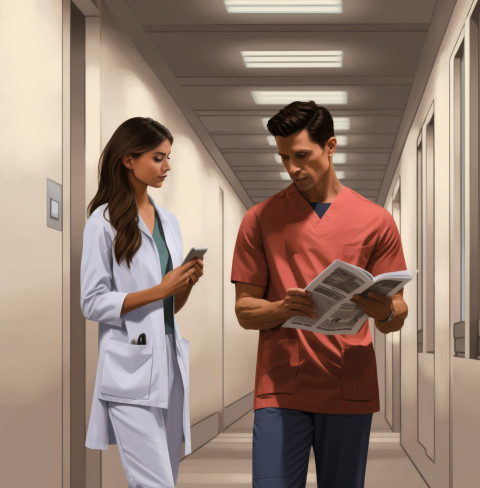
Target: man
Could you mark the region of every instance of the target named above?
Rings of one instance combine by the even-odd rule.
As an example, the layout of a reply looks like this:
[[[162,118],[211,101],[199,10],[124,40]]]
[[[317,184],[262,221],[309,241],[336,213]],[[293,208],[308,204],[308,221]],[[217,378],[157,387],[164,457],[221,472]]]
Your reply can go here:
[[[390,214],[383,208],[341,184],[335,175],[332,160],[337,144],[330,112],[312,102],[295,102],[285,107],[268,122],[268,131],[275,136],[279,155],[294,184],[248,210],[240,226],[234,254],[231,279],[236,285],[236,313],[242,328],[260,330],[255,387],[255,419],[253,437],[253,487],[258,488],[290,488],[305,487],[310,449],[314,448],[318,486],[324,488],[362,488],[364,481],[372,414],[380,409],[375,357],[367,320],[356,335],[325,335],[301,330],[279,327],[289,318],[296,315],[317,318],[314,304],[304,287],[337,258],[364,268],[374,275],[406,269],[399,233]],[[367,297],[355,296],[353,301],[375,320],[376,327],[384,333],[400,330],[408,313],[402,290],[390,298],[374,293]]]

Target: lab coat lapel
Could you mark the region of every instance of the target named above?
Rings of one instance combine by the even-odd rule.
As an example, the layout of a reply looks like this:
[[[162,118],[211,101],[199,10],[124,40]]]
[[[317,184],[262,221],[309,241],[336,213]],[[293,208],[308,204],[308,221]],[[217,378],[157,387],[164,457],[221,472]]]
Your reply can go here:
[[[138,222],[139,228],[146,236],[152,240],[153,240],[153,237],[149,230],[147,226],[140,215],[139,213],[138,216]]]

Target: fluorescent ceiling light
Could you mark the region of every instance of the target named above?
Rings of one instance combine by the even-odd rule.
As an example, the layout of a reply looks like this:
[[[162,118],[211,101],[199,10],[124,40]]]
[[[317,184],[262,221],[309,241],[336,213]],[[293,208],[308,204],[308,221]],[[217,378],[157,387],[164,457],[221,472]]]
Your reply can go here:
[[[338,179],[344,179],[345,177],[345,172],[343,171],[337,171],[335,172]]]
[[[349,117],[333,117],[334,126],[335,130],[345,131],[346,130],[350,130],[351,126]]]
[[[301,100],[313,100],[318,104],[322,105],[347,104],[347,91],[253,91],[251,92],[253,100],[256,104],[275,105],[286,105],[294,101]]]
[[[340,146],[346,146],[348,143],[348,137],[344,135],[338,135],[336,136],[335,136],[337,140],[337,145]]]
[[[282,164],[282,160],[279,154],[274,154],[275,161],[280,164]]]
[[[347,160],[346,153],[334,153],[333,158],[333,163],[336,164],[345,164]]]
[[[228,13],[314,13],[335,14],[342,13],[342,0],[303,0],[299,1],[285,0],[223,0]]]
[[[243,51],[241,52],[246,68],[340,68],[343,66],[343,51]]]
[[[276,145],[275,137],[271,135],[269,136],[267,136],[267,138],[269,145],[273,146],[277,146]]]

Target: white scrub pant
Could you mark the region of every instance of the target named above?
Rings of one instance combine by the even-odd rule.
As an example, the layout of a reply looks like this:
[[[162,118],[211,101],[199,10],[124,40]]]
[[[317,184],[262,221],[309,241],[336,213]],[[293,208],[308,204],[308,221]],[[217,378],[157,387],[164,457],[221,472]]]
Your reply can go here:
[[[183,433],[183,411],[184,391],[176,354],[174,334],[166,334],[166,341],[168,368],[169,398],[168,409],[146,406],[108,402],[108,412],[114,431],[121,460],[126,476],[129,488],[173,488],[177,480]]]

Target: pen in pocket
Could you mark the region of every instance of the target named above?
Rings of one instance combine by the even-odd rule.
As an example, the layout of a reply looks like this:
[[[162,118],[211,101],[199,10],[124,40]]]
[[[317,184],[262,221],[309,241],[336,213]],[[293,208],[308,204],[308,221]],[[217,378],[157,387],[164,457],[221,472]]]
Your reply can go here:
[[[131,344],[142,345],[146,345],[146,335],[145,333],[141,333],[138,338],[136,342],[135,339],[133,339],[131,340]]]

